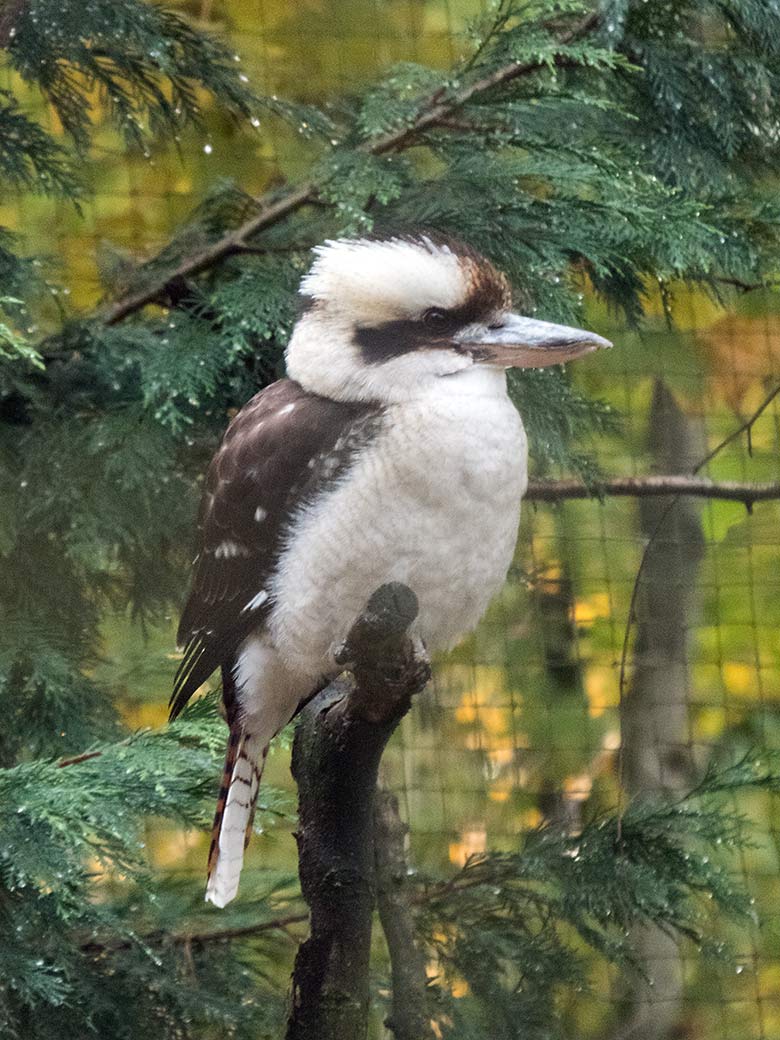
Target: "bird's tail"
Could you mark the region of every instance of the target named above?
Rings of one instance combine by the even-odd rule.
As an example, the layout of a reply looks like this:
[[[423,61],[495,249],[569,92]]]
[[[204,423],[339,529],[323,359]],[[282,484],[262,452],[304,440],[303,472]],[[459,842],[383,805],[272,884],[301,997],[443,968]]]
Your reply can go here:
[[[231,726],[221,786],[214,819],[208,863],[208,877],[205,900],[221,908],[231,901],[237,893],[244,855],[252,830],[260,781],[268,750],[267,740],[246,730],[239,722]]]

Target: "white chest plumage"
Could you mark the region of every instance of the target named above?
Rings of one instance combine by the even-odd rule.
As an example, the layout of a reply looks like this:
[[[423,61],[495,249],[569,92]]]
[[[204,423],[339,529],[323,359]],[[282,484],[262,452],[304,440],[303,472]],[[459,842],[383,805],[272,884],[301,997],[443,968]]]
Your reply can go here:
[[[505,579],[515,544],[521,499],[527,480],[527,446],[521,419],[506,395],[504,373],[483,371],[443,379],[438,391],[390,407],[381,431],[338,484],[297,515],[275,576],[272,593],[275,604],[267,628],[279,655],[291,670],[314,677],[333,671],[330,648],[344,637],[373,590],[388,580],[402,581],[414,589],[420,602],[419,633],[431,650],[449,647],[474,626]]]

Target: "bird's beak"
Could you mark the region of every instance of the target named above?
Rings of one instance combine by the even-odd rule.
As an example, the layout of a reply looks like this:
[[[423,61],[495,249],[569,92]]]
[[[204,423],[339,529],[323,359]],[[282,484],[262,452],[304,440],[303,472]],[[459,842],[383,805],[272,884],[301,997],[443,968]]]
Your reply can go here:
[[[541,321],[506,312],[494,325],[474,324],[464,329],[457,337],[460,350],[471,355],[475,361],[498,367],[545,367],[572,360],[601,348],[612,347],[610,341],[590,331]]]

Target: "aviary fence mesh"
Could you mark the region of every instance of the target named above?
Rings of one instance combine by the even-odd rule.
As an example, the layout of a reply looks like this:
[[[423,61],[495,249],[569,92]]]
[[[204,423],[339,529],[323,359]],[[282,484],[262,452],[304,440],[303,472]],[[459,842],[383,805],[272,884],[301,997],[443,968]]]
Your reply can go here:
[[[780,749],[780,505],[759,502],[750,514],[740,503],[684,498],[672,509],[648,552],[636,606],[621,706],[620,673],[626,623],[640,560],[667,500],[606,499],[525,504],[512,578],[473,638],[437,663],[434,682],[406,718],[385,759],[385,780],[399,795],[410,830],[410,862],[419,868],[463,863],[470,854],[513,845],[523,830],[553,816],[575,828],[583,815],[616,805],[625,796],[687,790],[707,760],[753,749]],[[614,351],[578,368],[577,378],[621,412],[622,430],[592,445],[605,476],[686,472],[754,412],[780,378],[780,309],[776,296],[747,292],[729,313],[686,293],[675,301],[675,328],[668,329],[660,312],[643,333],[631,332],[591,304],[591,324],[616,342]],[[426,0],[386,3],[375,0],[314,0],[292,6],[280,0],[195,0],[181,5],[213,29],[229,28],[247,74],[263,91],[314,101],[360,86],[394,61],[413,60],[445,66],[462,50],[462,27],[480,8],[471,0]],[[209,115],[209,135],[180,142],[181,153],[125,156],[107,134],[91,171],[96,194],[82,218],[63,205],[53,232],[81,306],[93,302],[99,290],[95,264],[115,263],[113,249],[152,254],[217,175],[229,176],[258,194],[280,176],[294,178],[305,171],[309,153],[305,135],[261,128],[254,147],[233,140],[231,128]],[[740,961],[718,966],[651,933],[635,940],[656,983],[638,992],[632,1037],[750,1040],[780,1037],[780,823],[777,800],[753,794],[740,805],[754,825],[755,848],[731,859],[755,900],[756,922],[751,932],[714,925],[736,945]],[[732,441],[703,471],[717,479],[780,481],[780,402],[777,397],[747,433]],[[115,645],[115,670],[128,688],[126,716],[136,722],[161,722],[171,673],[169,630],[154,642],[159,667],[149,669],[149,649]],[[623,979],[596,977],[571,1014],[579,1037],[600,1037],[611,1001],[626,998]],[[202,870],[203,842],[191,835],[158,834],[152,849],[160,867],[195,874]],[[23,213],[0,201],[0,221],[25,229],[32,248],[51,240],[51,203],[27,204]],[[294,865],[294,843],[282,824],[252,846],[249,869]],[[280,748],[271,761],[268,781],[291,791],[286,752]]]

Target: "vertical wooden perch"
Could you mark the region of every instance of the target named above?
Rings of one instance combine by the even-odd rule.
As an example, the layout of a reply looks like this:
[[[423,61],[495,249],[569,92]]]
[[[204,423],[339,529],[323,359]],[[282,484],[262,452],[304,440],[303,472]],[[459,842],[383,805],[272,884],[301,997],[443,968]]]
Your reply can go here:
[[[384,1024],[392,1030],[396,1040],[435,1040],[427,998],[427,979],[425,955],[415,935],[405,851],[405,840],[407,829],[400,816],[397,797],[381,787],[377,792],[374,816],[375,854],[378,910],[390,956],[392,984],[392,1006],[390,1015]]]
[[[353,627],[337,658],[352,674],[352,678],[333,682],[301,711],[293,748],[292,770],[299,789],[299,871],[303,894],[311,910],[311,937],[300,947],[295,962],[287,1040],[364,1040],[367,1030],[369,999],[369,958],[375,891],[373,812],[379,761],[390,736],[411,704],[411,697],[423,689],[430,676],[430,667],[422,646],[407,633],[419,610],[415,594],[404,585],[389,583],[376,591]]]

